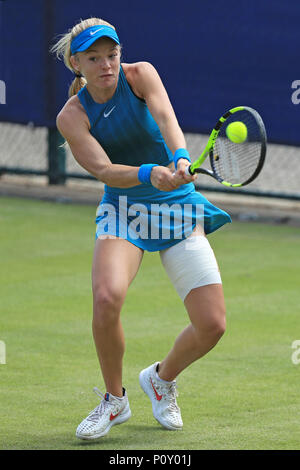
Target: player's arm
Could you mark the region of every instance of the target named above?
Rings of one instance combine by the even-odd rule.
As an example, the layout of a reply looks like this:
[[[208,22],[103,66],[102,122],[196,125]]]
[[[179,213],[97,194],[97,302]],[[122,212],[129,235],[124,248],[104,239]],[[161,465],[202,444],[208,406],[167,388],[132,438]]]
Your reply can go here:
[[[130,166],[113,164],[104,150],[96,139],[89,133],[89,123],[85,112],[81,110],[76,101],[77,97],[69,100],[65,106],[58,115],[56,121],[58,129],[69,145],[73,155],[77,162],[87,171],[96,178],[106,184],[112,187],[116,187],[125,188],[134,186],[140,184],[138,177],[138,172],[139,168]]]
[[[57,117],[57,128],[68,143],[75,159],[82,167],[99,180],[111,187],[126,188],[132,187],[141,184],[138,175],[140,167],[136,167],[112,163],[107,154],[96,139],[90,134],[89,127],[89,122],[86,114],[77,101],[78,97],[72,97],[66,104]],[[175,181],[169,169],[164,167],[159,167],[160,171],[158,176],[152,184],[159,189],[163,191],[171,191],[180,185]]]
[[[184,135],[179,125],[174,111],[165,88],[155,68],[150,63],[144,62],[136,63],[128,78],[134,91],[137,95],[145,100],[150,111],[160,130],[167,145],[174,155],[177,149],[182,148],[186,149],[186,143]],[[190,164],[185,158],[178,161],[178,169],[182,168],[182,171],[178,172],[183,178],[183,182],[192,181],[196,178],[184,175],[184,167]]]
[[[145,100],[150,111],[154,119],[158,125],[167,145],[173,153],[179,148],[185,148],[186,146],[184,135],[179,125],[174,111],[164,86],[155,68],[150,63],[144,62],[135,63],[133,68],[130,72],[129,79],[133,89],[139,97]]]

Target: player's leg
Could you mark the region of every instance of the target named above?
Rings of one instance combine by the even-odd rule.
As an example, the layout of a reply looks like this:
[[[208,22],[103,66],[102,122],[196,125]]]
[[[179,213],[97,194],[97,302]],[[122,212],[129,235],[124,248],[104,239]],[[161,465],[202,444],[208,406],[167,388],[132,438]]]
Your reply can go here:
[[[168,381],[172,380],[191,363],[203,356],[215,346],[225,331],[226,320],[225,315],[225,305],[221,278],[218,265],[212,249],[201,228],[197,227],[196,231],[187,239],[172,247],[161,254],[163,263],[170,278],[184,303],[191,322],[177,338],[172,349],[159,366],[159,376]]]
[[[186,297],[184,301],[185,306],[190,318],[191,322],[179,335],[176,340],[173,347],[165,359],[159,364],[159,376],[166,381],[172,381],[187,367],[193,362],[208,353],[217,343],[224,333],[226,324],[224,298],[222,284],[211,284],[192,289]]]
[[[116,396],[122,396],[122,362],[125,346],[125,341],[120,316],[121,309],[127,293],[128,288],[135,276],[142,261],[143,251],[126,240],[122,239],[97,239],[95,246],[92,271],[93,305],[93,335],[99,361],[103,377],[106,387],[106,391]]]
[[[92,273],[93,301],[94,306],[93,313],[93,334],[100,365],[106,388],[105,395],[96,389],[96,393],[102,397],[102,401],[79,425],[76,432],[76,436],[81,439],[93,439],[101,437],[107,434],[112,426],[127,421],[131,415],[127,394],[122,385],[122,364],[125,346],[124,335],[120,318],[121,309],[129,286],[138,271],[144,252],[124,239],[97,239],[95,246]]]
[[[162,261],[170,278],[184,303],[191,322],[177,338],[172,349],[163,361],[155,363],[140,373],[140,383],[143,389],[151,399],[154,417],[165,427],[169,429],[181,429],[182,423],[180,411],[176,401],[176,383],[175,379],[179,373],[214,347],[224,332],[225,328],[225,306],[220,274],[214,254],[206,238],[203,233],[196,233],[187,239],[160,253]]]
[[[155,363],[141,372],[140,377],[140,384],[142,388],[151,400],[153,413],[158,422],[168,429],[173,430],[181,429],[183,425],[180,410],[177,404],[176,397],[176,376],[193,362],[201,357],[214,347],[224,332],[225,328],[225,312],[222,288],[221,284],[214,284],[200,287],[193,289],[187,296],[185,300],[185,305],[191,320],[191,324],[186,327],[179,335],[175,341],[173,347],[164,360]]]

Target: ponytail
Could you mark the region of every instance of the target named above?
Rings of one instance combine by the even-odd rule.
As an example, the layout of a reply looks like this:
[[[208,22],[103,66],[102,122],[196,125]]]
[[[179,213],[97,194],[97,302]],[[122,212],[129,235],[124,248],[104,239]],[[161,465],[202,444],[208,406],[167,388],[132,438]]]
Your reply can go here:
[[[85,78],[80,75],[76,75],[71,84],[69,88],[68,94],[69,98],[75,95],[79,92],[81,88],[83,88],[87,82],[86,82]]]

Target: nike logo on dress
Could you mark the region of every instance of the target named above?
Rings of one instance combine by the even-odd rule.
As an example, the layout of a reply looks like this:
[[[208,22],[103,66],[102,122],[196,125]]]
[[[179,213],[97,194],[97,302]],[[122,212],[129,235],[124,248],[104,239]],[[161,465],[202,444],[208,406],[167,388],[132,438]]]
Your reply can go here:
[[[105,111],[104,114],[105,119],[106,118],[111,114],[114,109],[115,109],[116,105],[110,110],[110,111],[106,113]]]
[[[159,402],[162,398],[162,395],[159,395],[156,390],[152,382],[152,380],[150,377],[150,381],[153,389],[155,393],[156,398]]]
[[[111,421],[117,417],[120,413],[119,411],[118,413],[114,415],[111,413],[110,416],[110,421]]]
[[[91,31],[90,34],[90,35],[94,35],[95,34],[101,30],[105,29],[103,28],[104,27],[100,28],[95,31]]]

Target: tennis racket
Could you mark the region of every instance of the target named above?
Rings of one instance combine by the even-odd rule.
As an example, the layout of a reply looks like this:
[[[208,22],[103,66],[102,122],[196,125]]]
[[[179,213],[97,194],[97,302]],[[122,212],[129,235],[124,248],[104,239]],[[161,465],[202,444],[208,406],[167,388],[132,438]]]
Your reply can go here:
[[[224,185],[230,187],[239,187],[247,185],[255,179],[261,171],[265,160],[267,141],[265,127],[263,121],[258,112],[249,107],[244,106],[240,106],[231,109],[224,114],[218,121],[210,135],[209,139],[205,148],[199,158],[186,168],[186,172],[191,174],[200,173],[211,176]],[[227,137],[226,131],[227,125],[237,121],[243,123],[247,128],[245,141],[239,143],[234,142]],[[200,168],[209,155],[211,169]]]

